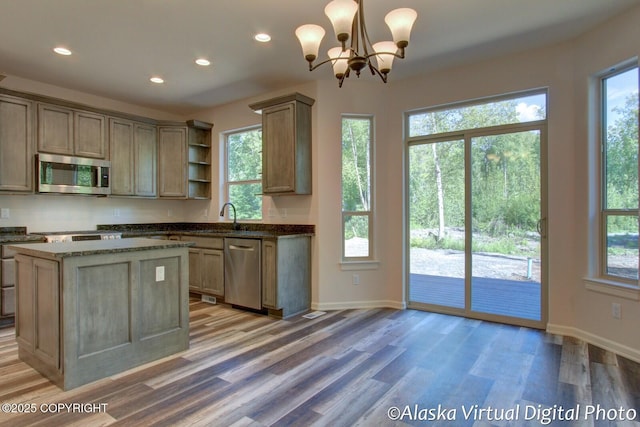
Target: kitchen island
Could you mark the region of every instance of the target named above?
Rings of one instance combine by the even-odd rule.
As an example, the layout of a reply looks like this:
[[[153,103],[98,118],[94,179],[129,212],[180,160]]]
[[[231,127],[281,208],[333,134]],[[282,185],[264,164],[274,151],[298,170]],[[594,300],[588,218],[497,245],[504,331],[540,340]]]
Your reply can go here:
[[[189,345],[188,288],[188,242],[134,238],[130,239],[102,240],[61,243],[40,243],[10,246],[16,253],[16,338],[19,349],[19,357],[64,390],[68,390],[90,382],[187,349]]]

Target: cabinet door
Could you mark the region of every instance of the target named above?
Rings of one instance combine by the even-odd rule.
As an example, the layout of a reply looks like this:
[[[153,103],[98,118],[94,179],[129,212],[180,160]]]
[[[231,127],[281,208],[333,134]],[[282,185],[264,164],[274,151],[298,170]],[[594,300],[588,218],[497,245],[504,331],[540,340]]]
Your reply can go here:
[[[59,285],[59,264],[54,261],[35,258],[33,264],[34,293],[35,321],[35,340],[34,353],[38,358],[52,367],[59,368],[59,355],[60,351],[59,342],[59,308],[60,304]]]
[[[15,287],[5,287],[1,289],[1,296],[0,294],[1,302],[1,310],[0,314],[3,316],[13,316],[15,313]]]
[[[81,157],[106,158],[106,143],[105,120],[105,116],[98,114],[81,111],[76,111],[74,114],[74,154]]]
[[[1,292],[0,315],[5,316],[13,316],[15,313],[15,259],[1,259],[1,273],[2,281]]]
[[[155,197],[157,194],[157,175],[156,171],[157,159],[157,130],[155,126],[135,123],[134,128],[135,187],[135,195],[142,196]]]
[[[263,110],[263,193],[272,193],[295,192],[295,186],[295,107],[293,103],[282,104]]]
[[[202,250],[202,291],[220,296],[224,295],[224,250]]]
[[[202,290],[201,269],[201,249],[189,249],[189,286],[190,290],[196,291],[200,292]]]
[[[0,96],[0,190],[13,191],[33,191],[33,163],[32,103],[21,99],[7,96]]]
[[[110,139],[109,144],[110,148],[111,168],[111,190],[113,195],[134,195],[134,166],[135,168],[133,152],[134,126],[132,122],[118,119],[110,119]]]
[[[68,155],[73,155],[73,111],[65,108],[46,104],[38,104],[38,151],[43,152]]]
[[[34,294],[35,286],[33,274],[33,258],[26,257],[21,255],[16,255],[15,260],[15,265],[17,282],[20,284],[16,297],[16,301],[17,307],[15,320],[16,324],[15,328],[16,338],[20,345],[27,349],[32,354],[35,346],[35,319]]]
[[[275,241],[265,239],[262,243],[262,305],[265,307],[275,309],[279,308],[278,305],[277,278],[277,245]]]
[[[59,309],[60,298],[59,287],[59,264],[54,261],[28,257],[18,254],[16,257],[17,289],[16,338],[20,345],[39,359],[55,369],[60,368],[59,325],[60,314]]]
[[[159,192],[159,197],[176,198],[186,198],[187,194],[187,152],[186,127],[160,127],[159,130],[158,162]]]

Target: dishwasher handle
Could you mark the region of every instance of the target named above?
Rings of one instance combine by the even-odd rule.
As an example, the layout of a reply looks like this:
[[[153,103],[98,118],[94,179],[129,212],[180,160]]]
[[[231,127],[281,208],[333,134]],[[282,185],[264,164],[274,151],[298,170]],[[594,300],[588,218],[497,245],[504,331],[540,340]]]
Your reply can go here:
[[[235,245],[232,244],[227,247],[231,250],[251,251],[255,251],[255,247],[253,246]]]

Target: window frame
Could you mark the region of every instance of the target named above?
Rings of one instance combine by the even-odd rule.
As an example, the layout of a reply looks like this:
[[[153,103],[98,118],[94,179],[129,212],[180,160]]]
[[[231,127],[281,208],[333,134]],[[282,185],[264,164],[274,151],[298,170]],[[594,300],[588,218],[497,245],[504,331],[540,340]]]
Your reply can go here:
[[[230,190],[232,186],[260,184],[262,187],[262,171],[259,172],[258,179],[249,180],[229,181],[229,136],[261,130],[262,132],[262,125],[252,126],[233,130],[223,133],[224,137],[224,174],[223,178],[224,194],[224,199],[220,201],[221,205],[227,201],[234,202],[230,200]],[[264,212],[263,204],[261,204],[260,218],[249,219],[238,216],[236,220],[241,220],[247,222],[261,222],[264,218]],[[225,214],[225,218],[230,221],[231,217],[228,209]]]
[[[634,209],[607,208],[607,152],[606,148],[608,131],[607,126],[607,104],[606,83],[608,79],[632,70],[636,69],[640,76],[640,68],[637,61],[631,61],[619,66],[611,68],[598,76],[598,144],[600,156],[598,163],[599,182],[598,201],[598,219],[599,235],[597,277],[610,285],[640,289],[640,279],[632,279],[617,275],[609,274],[608,270],[608,244],[607,223],[608,219],[618,216],[634,216],[640,220],[638,206]],[[639,244],[640,242],[640,227],[639,229]],[[640,172],[638,176],[640,182]]]
[[[341,151],[340,173],[341,189],[340,198],[341,212],[341,259],[343,263],[372,262],[375,260],[374,247],[374,212],[375,167],[374,147],[375,143],[375,118],[373,114],[342,114],[340,122],[341,148],[342,146],[342,132],[345,119],[367,120],[369,123],[369,210],[364,210],[348,211],[344,210],[344,198],[343,165],[342,148]],[[367,217],[368,225],[368,256],[346,256],[346,244],[345,235],[347,218],[362,216]]]

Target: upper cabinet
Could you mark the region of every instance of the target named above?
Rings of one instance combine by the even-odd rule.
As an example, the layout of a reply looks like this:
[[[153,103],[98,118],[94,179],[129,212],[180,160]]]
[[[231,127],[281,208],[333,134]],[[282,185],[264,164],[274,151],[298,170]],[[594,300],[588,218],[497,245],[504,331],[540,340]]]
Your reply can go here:
[[[276,98],[249,105],[251,109],[262,112],[262,177],[263,195],[310,195],[312,190],[311,171],[311,107],[315,101],[311,98],[298,93]]]
[[[157,160],[157,129],[155,125],[146,124],[118,118],[110,118],[109,123],[109,141],[111,165],[111,185],[112,195],[152,197],[157,196],[156,174]]]
[[[106,117],[103,115],[80,111],[74,111],[74,154],[83,157],[106,158],[108,152],[106,141]]]
[[[158,178],[159,196],[166,198],[187,198],[187,128],[184,126],[160,126],[158,129]]]
[[[162,126],[158,127],[159,143],[158,170],[159,196],[165,198],[211,199],[211,134],[212,124],[193,120],[189,120],[186,126]]]
[[[105,159],[107,154],[106,141],[106,120],[104,115],[67,108],[60,106],[42,103],[38,103],[38,151],[64,155],[71,155]]]
[[[34,148],[33,133],[33,112],[32,102],[19,98],[4,95],[0,95],[0,191],[24,191],[29,192],[33,190],[33,152]]]
[[[110,184],[112,195],[119,196],[183,199],[211,199],[212,124],[194,120],[183,122],[159,122],[153,119],[114,111],[96,109],[92,107],[38,95],[23,93],[0,88],[0,192],[34,192],[34,155],[38,152],[110,160],[111,164]]]

